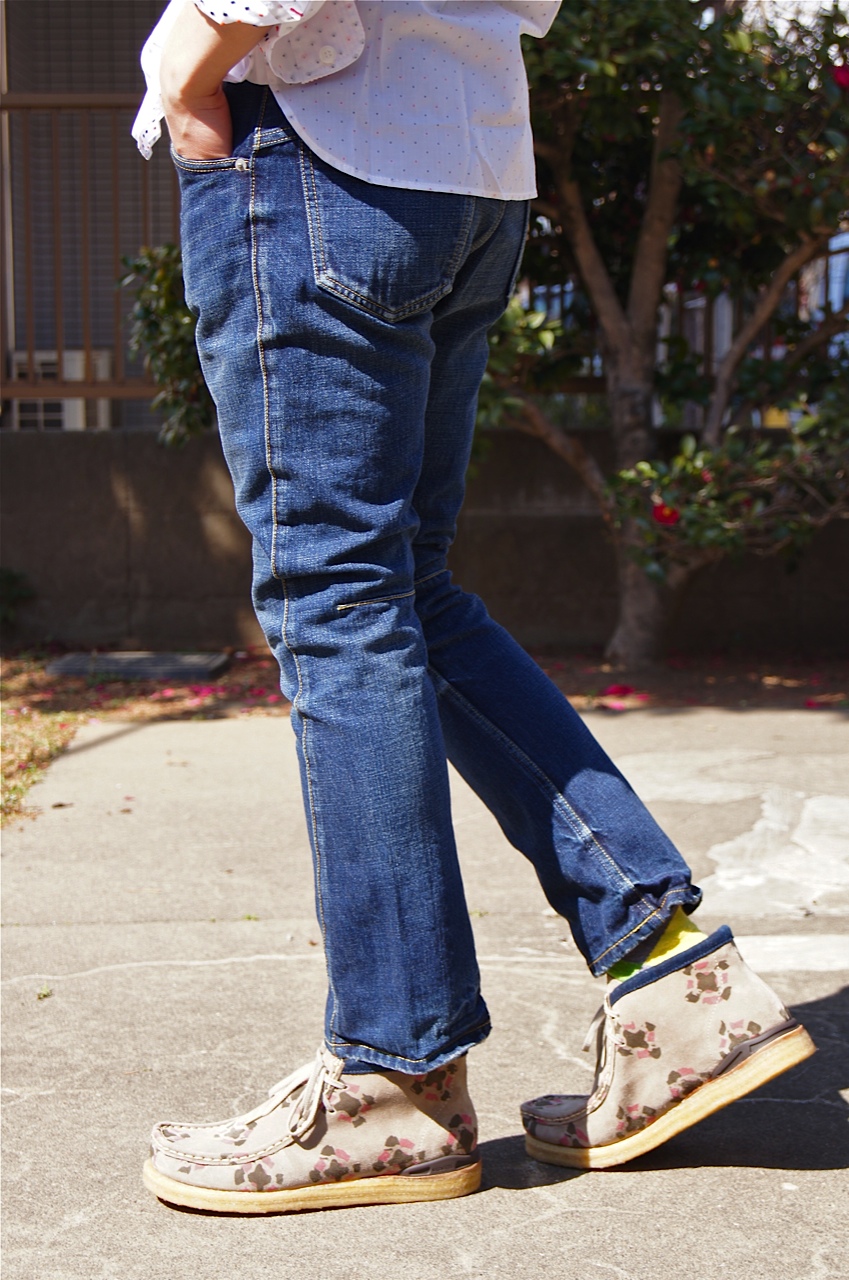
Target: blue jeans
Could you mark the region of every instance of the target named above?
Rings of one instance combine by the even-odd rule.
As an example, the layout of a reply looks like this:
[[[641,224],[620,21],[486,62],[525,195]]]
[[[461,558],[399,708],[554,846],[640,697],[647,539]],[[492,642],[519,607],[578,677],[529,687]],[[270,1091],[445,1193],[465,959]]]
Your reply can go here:
[[[446,757],[495,814],[509,840],[532,861],[549,902],[567,921],[593,973],[600,974],[656,930],[679,903],[691,908],[700,900],[685,863],[562,695],[476,599],[453,583],[445,565],[462,498],[489,330],[508,302],[520,261],[528,214],[524,203],[376,186],[342,174],[313,155],[293,133],[268,90],[243,84],[228,88],[236,135],[232,158],[206,163],[176,158],[182,190],[182,232],[187,298],[198,316],[197,340],[241,514],[254,540],[254,604],[292,706],[328,973],[326,1044],[355,1070],[382,1067],[414,1073],[446,1062],[482,1040],[489,1029],[451,824]]]

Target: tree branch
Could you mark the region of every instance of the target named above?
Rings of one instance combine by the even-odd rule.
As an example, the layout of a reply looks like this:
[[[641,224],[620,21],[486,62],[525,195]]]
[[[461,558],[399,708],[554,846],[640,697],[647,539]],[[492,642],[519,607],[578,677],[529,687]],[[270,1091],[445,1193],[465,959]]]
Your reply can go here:
[[[621,359],[631,345],[632,337],[630,323],[616,294],[613,284],[593,235],[584,209],[578,184],[564,176],[557,182],[564,206],[564,222],[583,283],[591,300],[608,348],[612,355]]]
[[[826,246],[828,236],[819,236],[806,239],[789,254],[775,273],[769,285],[763,292],[752,314],[743,326],[722,361],[716,374],[714,390],[702,434],[702,443],[708,447],[717,447],[724,417],[732,389],[734,375],[749,346],[774,312],[788,283],[799,270]]]
[[[534,153],[548,161],[554,169],[563,164],[564,158],[563,148],[547,142],[538,137],[534,137]]]
[[[832,337],[845,331],[849,325],[849,301],[840,310],[831,313],[827,319],[788,352],[787,361],[788,368],[794,368],[804,361],[810,352]]]
[[[630,326],[592,232],[583,204],[579,185],[572,177],[572,154],[579,123],[574,107],[569,102],[562,104],[557,118],[556,131],[559,141],[557,146],[538,141],[535,148],[549,163],[563,203],[562,220],[584,285],[597,315],[606,346],[613,357],[621,359],[631,343]]]
[[[509,418],[510,423],[518,429],[541,440],[575,470],[598,504],[602,517],[612,527],[614,507],[608,493],[604,474],[600,466],[577,437],[570,435],[552,421],[531,396],[511,383],[509,387],[509,395],[522,401],[522,410]]]
[[[781,392],[785,395],[795,389],[804,373],[802,367],[806,358],[811,352],[835,335],[846,332],[849,327],[849,302],[841,310],[831,313],[828,320],[810,333],[793,348],[788,349],[788,354],[781,362],[782,370],[786,375]],[[761,401],[757,391],[738,406],[741,416],[760,406]]]
[[[531,206],[533,210],[548,218],[554,224],[558,224],[560,217],[560,210],[555,206],[550,204],[546,201],[537,197],[531,201]]]
[[[643,354],[653,360],[657,322],[657,315],[666,274],[669,239],[677,212],[682,182],[681,170],[677,159],[667,154],[674,141],[683,112],[680,101],[674,93],[666,91],[661,94],[658,124],[653,143],[648,198],[638,238],[629,292],[627,312],[634,334]]]

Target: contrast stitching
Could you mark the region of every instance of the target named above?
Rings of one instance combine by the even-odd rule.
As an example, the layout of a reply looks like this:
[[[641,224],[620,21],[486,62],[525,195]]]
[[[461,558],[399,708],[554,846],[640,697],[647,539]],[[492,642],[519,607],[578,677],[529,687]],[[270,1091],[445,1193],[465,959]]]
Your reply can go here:
[[[339,280],[330,272],[323,236],[321,213],[314,168],[311,155],[302,144],[300,148],[301,169],[305,195],[313,265],[319,287],[356,305],[377,318],[391,323],[428,309],[452,290],[455,276],[465,252],[471,229],[475,205],[474,197],[469,198],[454,253],[445,270],[450,278],[429,292],[414,299],[400,308],[391,308]]]
[[[172,148],[172,157],[176,166],[184,171],[194,173],[207,173],[225,171],[235,169],[239,157],[229,157],[223,158],[219,161],[205,161],[195,162],[180,156]]]
[[[450,1052],[456,1043],[482,1030],[491,1028],[491,1019],[488,1017],[469,1029],[455,1036],[452,1043],[437,1051],[440,1056],[444,1053]],[[396,1061],[400,1061],[411,1064],[427,1066],[434,1055],[430,1055],[426,1058],[411,1058],[395,1053],[382,1055]],[[356,1052],[369,1047],[333,1038],[332,1043],[333,1049],[350,1050],[354,1052],[347,1056],[355,1056]],[[336,1056],[343,1056],[337,1053]]]
[[[277,572],[277,537],[278,521],[276,480],[272,466],[271,445],[269,380],[263,340],[264,314],[259,276],[258,257],[258,240],[256,232],[256,168],[252,165],[249,214],[251,229],[251,268],[257,314],[256,338],[263,393],[264,435],[266,463],[272,486],[272,515],[271,570],[274,577],[280,580],[285,592],[285,586]],[[259,126],[256,133],[259,138]]]
[[[379,604],[411,597],[415,595],[415,589],[407,592],[372,599],[336,605],[338,611],[342,611],[360,608],[375,604]]]
[[[417,587],[422,585],[448,571],[444,567],[421,578],[414,579],[414,586]]]
[[[257,312],[257,344],[263,390],[266,463],[271,482],[272,504],[271,573],[280,584],[284,606],[281,628],[281,639],[292,659],[296,670],[297,688],[292,706],[299,713],[304,683],[299,658],[289,643],[288,626],[290,599],[287,582],[277,569],[278,521],[277,480],[272,466],[269,380],[263,340],[264,316],[258,266],[258,241],[256,225],[256,165],[251,167],[251,190],[250,211],[251,233],[251,265]],[[308,749],[308,723],[306,718],[299,715],[302,728],[301,737],[301,748],[304,760],[315,858],[316,895],[329,987],[333,1001],[332,1023],[336,1008],[336,997],[330,972],[326,941],[326,928],[321,889],[322,856],[318,839],[318,828],[311,766]],[[266,90],[256,130],[255,150],[261,142],[261,125],[268,91]]]
[[[688,891],[685,887],[667,891],[660,900],[657,906],[641,921],[628,932],[590,961],[591,966],[597,964],[607,955],[629,939],[633,934],[638,932],[650,921],[662,912],[669,901],[677,897],[685,897]],[[645,903],[645,899],[640,900]]]
[[[328,291],[348,301],[355,303],[377,318],[392,322],[398,321],[418,312],[425,310],[452,291],[453,281],[445,282],[429,293],[420,296],[401,307],[393,309],[372,299],[369,295],[361,293],[339,280],[325,269],[320,272],[319,285]]]
[[[620,868],[613,857],[601,844],[595,834],[587,825],[550,778],[536,765],[516,743],[486,717],[434,668],[434,672],[450,695],[463,704],[470,714],[491,733],[501,739],[516,759],[536,781],[546,787],[584,847],[594,847],[622,884],[636,892],[636,887]],[[649,908],[649,902],[643,897],[639,901]]]
[[[292,133],[280,126],[273,126],[262,133],[262,141],[257,143],[256,149],[263,148],[269,148],[283,142],[293,142],[295,137]]]
[[[305,202],[311,252],[314,272],[317,278],[323,275],[325,266],[321,224],[318,216],[317,199],[313,166],[309,154],[302,144],[299,148],[299,158]]]

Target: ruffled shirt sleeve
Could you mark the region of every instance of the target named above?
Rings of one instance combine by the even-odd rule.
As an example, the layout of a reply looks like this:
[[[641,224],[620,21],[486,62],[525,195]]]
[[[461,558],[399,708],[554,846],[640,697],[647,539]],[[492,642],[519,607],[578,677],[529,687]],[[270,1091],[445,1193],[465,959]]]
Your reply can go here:
[[[323,0],[303,0],[299,3],[275,0],[194,0],[197,7],[213,21],[222,25],[233,22],[271,28],[256,47],[230,70],[224,80],[235,82],[247,80],[274,88],[275,84],[301,84],[328,76],[344,69],[360,57],[365,46],[365,34],[354,0],[337,0],[329,5]],[[160,66],[163,49],[183,0],[172,0],[142,50],[141,63],[148,89],[131,131],[142,155],[149,160],[154,146],[161,136],[161,122],[164,117],[160,85]]]
[[[248,25],[267,26],[274,24],[287,24],[294,25],[310,17],[323,6],[324,0],[305,0],[301,3],[289,3],[284,0],[252,0],[248,4],[243,0],[195,0],[196,6],[215,22],[222,24],[241,22]]]

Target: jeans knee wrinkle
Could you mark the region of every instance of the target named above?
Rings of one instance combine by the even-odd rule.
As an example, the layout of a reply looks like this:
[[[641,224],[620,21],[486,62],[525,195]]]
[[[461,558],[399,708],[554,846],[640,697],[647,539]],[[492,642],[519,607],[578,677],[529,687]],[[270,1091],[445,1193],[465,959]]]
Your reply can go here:
[[[417,588],[447,572],[446,568],[443,567],[420,578],[414,579],[414,587]]]
[[[521,748],[486,717],[482,715],[474,705],[438,672],[433,670],[445,689],[456,701],[462,703],[469,713],[492,735],[498,737],[518,762],[537,783],[542,785],[585,848],[600,854],[605,868],[613,873],[616,881],[630,891],[636,891],[636,886],[622,870],[611,853],[604,847],[595,834],[586,824],[557,786],[527,755]],[[650,903],[642,896],[639,903],[649,909]]]
[[[415,595],[415,591],[411,590],[405,592],[353,602],[338,604],[335,609],[339,612],[366,607],[371,605],[387,603],[397,600],[409,598]]]

